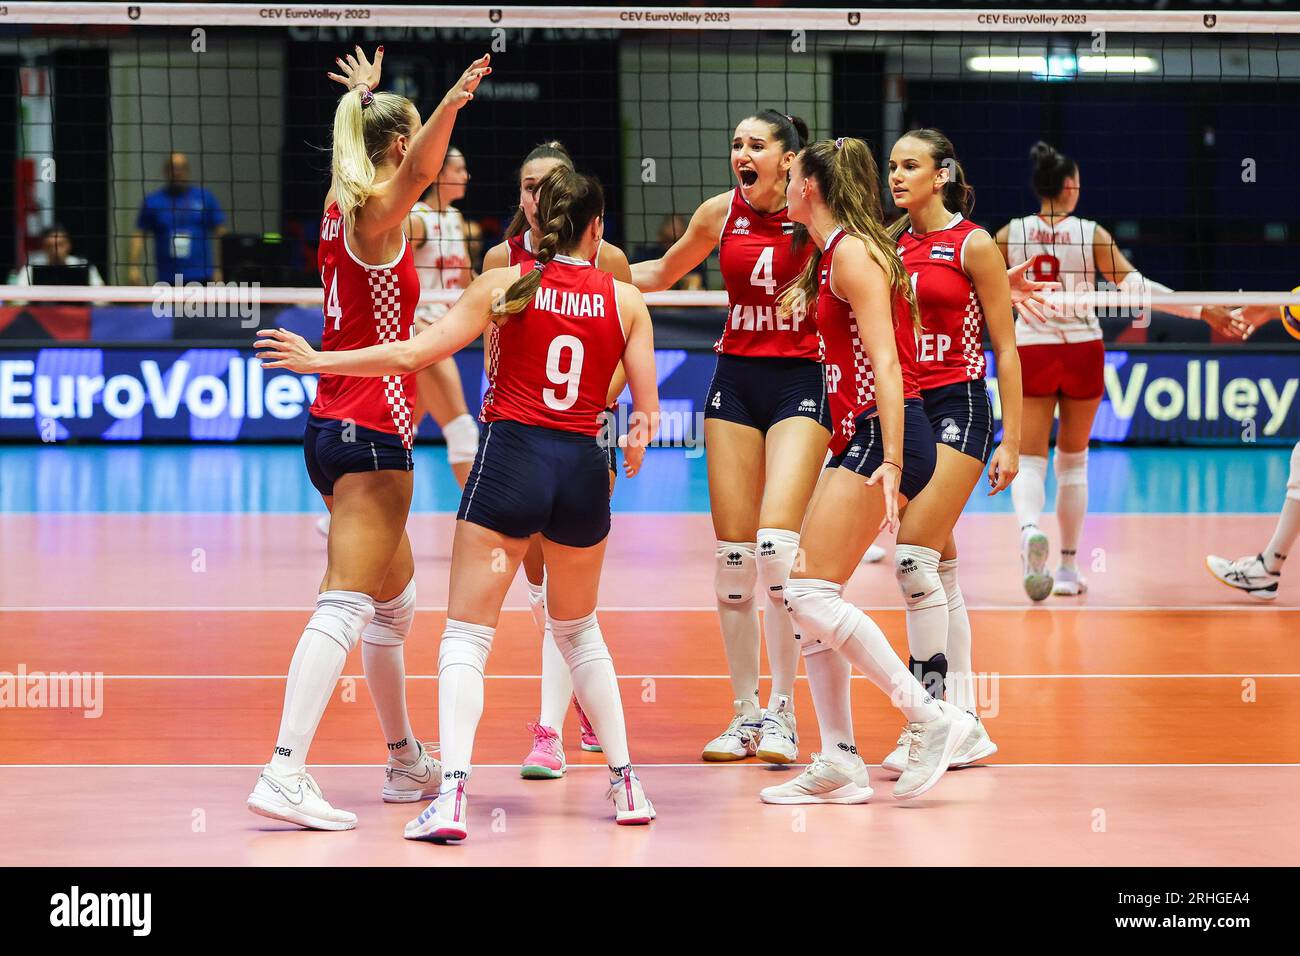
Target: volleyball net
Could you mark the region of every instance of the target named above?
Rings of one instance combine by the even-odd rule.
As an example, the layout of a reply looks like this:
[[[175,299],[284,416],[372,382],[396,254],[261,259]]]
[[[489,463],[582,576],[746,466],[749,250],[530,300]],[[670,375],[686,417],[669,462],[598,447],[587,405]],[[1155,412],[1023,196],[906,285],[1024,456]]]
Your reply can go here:
[[[458,207],[477,227],[476,260],[501,237],[517,202],[519,162],[536,143],[557,138],[608,190],[606,235],[635,261],[660,255],[702,200],[734,185],[728,149],[736,122],[765,107],[804,117],[816,138],[854,134],[870,142],[882,166],[893,143],[910,127],[938,127],[950,137],[977,196],[973,219],[992,230],[1039,209],[1030,185],[1029,147],[1044,139],[1078,162],[1082,181],[1079,214],[1101,222],[1140,271],[1178,291],[1168,302],[1235,305],[1299,303],[1300,194],[1291,169],[1300,149],[1300,13],[931,10],[864,5],[856,10],[623,7],[485,7],[191,4],[7,3],[0,12],[0,265],[19,287],[6,289],[0,338],[20,312],[37,338],[51,302],[189,320],[188,337],[244,339],[250,324],[239,308],[313,307],[321,301],[314,254],[329,165],[329,132],[339,89],[324,76],[352,45],[385,46],[383,87],[410,97],[426,116],[466,65],[483,51],[494,54],[494,73],[459,117],[453,143],[464,153],[471,179]],[[668,329],[687,343],[704,312],[725,305],[715,256],[677,289],[650,299]],[[158,291],[156,283],[175,284],[177,262],[195,289]],[[181,202],[199,205],[178,222],[158,210]]]

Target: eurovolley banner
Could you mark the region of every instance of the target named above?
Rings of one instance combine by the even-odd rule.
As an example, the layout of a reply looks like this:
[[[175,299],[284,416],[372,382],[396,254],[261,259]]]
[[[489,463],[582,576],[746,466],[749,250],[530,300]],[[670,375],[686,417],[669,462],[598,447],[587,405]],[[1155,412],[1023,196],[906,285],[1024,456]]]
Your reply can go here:
[[[43,442],[180,440],[184,441],[299,440],[316,390],[316,377],[262,368],[251,349],[178,347],[51,347],[0,351],[0,438]],[[1101,441],[1130,443],[1192,441],[1290,443],[1300,438],[1300,351],[1249,351],[1231,348],[1180,351],[1118,350],[1107,352],[1106,391],[1092,436]],[[670,432],[690,427],[702,412],[714,367],[713,353],[662,349],[656,353],[662,407]],[[477,407],[485,387],[481,350],[467,350],[456,356],[471,408]],[[421,440],[439,437],[431,421],[421,431]],[[990,378],[996,415],[1000,415],[995,379]]]

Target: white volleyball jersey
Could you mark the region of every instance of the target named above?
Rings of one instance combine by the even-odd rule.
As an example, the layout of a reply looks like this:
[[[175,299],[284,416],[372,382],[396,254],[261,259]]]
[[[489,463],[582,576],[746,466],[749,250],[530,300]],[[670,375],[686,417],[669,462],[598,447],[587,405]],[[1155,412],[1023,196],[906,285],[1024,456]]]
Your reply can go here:
[[[1009,223],[1007,245],[1008,265],[1014,267],[1028,260],[1033,261],[1027,274],[1037,281],[1059,281],[1066,293],[1095,291],[1096,268],[1094,251],[1095,221],[1069,216],[1052,224],[1036,214],[1013,220]],[[1066,309],[1064,314],[1053,319],[1046,330],[1018,318],[1015,325],[1017,345],[1028,345],[1091,341],[1103,338],[1092,304],[1083,303]]]
[[[422,290],[446,290],[467,288],[472,277],[470,257],[463,216],[455,207],[439,211],[420,201],[412,209],[411,215],[420,217],[425,229],[425,242],[418,246],[412,244],[415,265]],[[449,305],[425,303],[418,309],[421,316],[430,319],[440,317],[449,309]]]

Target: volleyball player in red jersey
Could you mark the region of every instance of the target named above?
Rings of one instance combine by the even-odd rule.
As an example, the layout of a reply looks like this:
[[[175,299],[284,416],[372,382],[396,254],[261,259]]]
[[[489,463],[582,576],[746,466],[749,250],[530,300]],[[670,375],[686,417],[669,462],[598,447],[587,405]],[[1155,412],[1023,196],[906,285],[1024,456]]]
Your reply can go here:
[[[650,318],[639,291],[589,264],[603,235],[603,196],[597,181],[560,165],[543,179],[538,193],[538,214],[543,233],[532,270],[514,266],[484,272],[444,318],[412,339],[348,352],[315,352],[298,336],[280,330],[262,333],[268,366],[360,376],[403,374],[425,366],[473,341],[499,309],[489,361],[490,386],[482,406],[483,439],[461,502],[453,548],[448,617],[439,652],[439,713],[444,782],[438,797],[406,829],[406,838],[444,841],[466,838],[467,786],[474,737],[483,707],[483,673],[504,598],[532,535],[541,532],[548,574],[547,625],[569,668],[577,695],[601,739],[613,777],[610,791],[619,824],[647,824],[655,815],[630,764],[621,701],[613,665],[595,616],[599,578],[610,521],[606,460],[598,441],[608,387],[620,359],[626,368],[635,408],[626,446],[629,473],[638,470],[659,410]]]
[[[816,249],[796,283],[781,295],[781,310],[796,314],[815,302],[816,320],[825,344],[832,422],[831,458],[813,496],[802,530],[803,561],[785,581],[784,597],[799,639],[821,732],[823,750],[799,778],[761,791],[763,801],[773,803],[865,803],[872,795],[869,776],[853,742],[851,712],[842,690],[854,665],[887,694],[909,719],[907,764],[893,791],[900,800],[918,796],[935,785],[976,723],[971,715],[930,695],[892,650],[880,628],[841,594],[866,548],[880,531],[898,528],[899,508],[921,495],[935,468],[936,444],[919,392],[916,335],[918,318],[909,278],[882,221],[877,170],[868,145],[858,138],[814,142],[799,153],[791,169],[789,217],[806,228]]]
[[[803,121],[774,110],[764,110],[740,121],[731,140],[731,163],[738,187],[704,201],[695,212],[684,235],[659,259],[632,265],[633,282],[643,291],[666,290],[719,247],[721,269],[728,297],[726,325],[715,346],[718,366],[705,400],[705,433],[711,510],[716,538],[715,593],[731,678],[733,718],[724,732],[704,746],[704,760],[736,760],[755,755],[774,764],[797,760],[798,737],[792,705],[799,650],[782,603],[782,587],[799,550],[799,529],[825,455],[830,432],[821,343],[812,314],[782,315],[777,308],[778,292],[799,276],[813,247],[792,242],[794,224],[787,215],[787,183],[791,164],[809,136]],[[759,711],[759,606],[773,678],[766,709]]]
[[[937,443],[936,471],[923,491],[906,507],[895,555],[896,575],[905,601],[911,669],[932,695],[946,698],[961,710],[976,713],[969,619],[957,580],[955,525],[987,463],[991,495],[1008,488],[1018,470],[1022,400],[1020,370],[1006,265],[990,233],[967,219],[975,197],[951,143],[938,129],[916,129],[902,135],[889,157],[889,183],[895,205],[907,213],[890,230],[913,286],[922,322],[917,351],[920,394]],[[992,410],[985,381],[984,329],[986,324],[995,354],[1003,425],[1003,439],[994,452]],[[976,726],[950,765],[962,766],[993,755],[997,749],[976,715]],[[881,766],[899,773],[906,767],[906,732]]]
[[[303,440],[308,474],[331,512],[327,566],[314,611],[299,641],[289,669],[282,718],[274,752],[247,801],[250,811],[313,829],[341,830],[355,827],[356,815],[330,806],[306,768],[307,752],[349,653],[362,642],[365,674],[389,746],[384,800],[410,803],[437,789],[438,765],[411,733],[405,700],[403,646],[416,605],[411,548],[404,530],[411,500],[413,375],[390,375],[378,380],[322,374]],[[322,347],[327,353],[409,338],[420,283],[403,229],[410,209],[441,168],[456,116],[490,70],[488,56],[475,61],[446,94],[426,124],[406,97],[374,91],[380,79],[383,47],[372,65],[358,47],[330,77],[348,87],[334,113],[331,184],[325,201],[318,258],[325,295]]]
[[[601,751],[599,741],[574,695],[566,664],[545,628],[544,562],[540,535],[534,537],[522,562],[533,620],[543,638],[539,719],[526,725],[533,736],[533,746],[521,765],[521,776],[527,779],[556,779],[565,775],[567,768],[563,745],[565,715],[572,700],[579,719],[581,748],[592,753]],[[537,222],[537,189],[544,176],[559,164],[574,169],[572,158],[561,143],[551,140],[532,149],[519,169],[519,205],[505,233],[505,241],[491,248],[484,259],[484,269],[518,265],[525,270],[533,267],[542,234]],[[616,246],[602,239],[590,263],[624,283],[632,281],[626,255]],[[607,396],[611,423],[616,420],[617,400],[627,381],[621,365],[616,371]],[[617,469],[617,444],[610,440],[605,444],[609,463],[609,489],[612,496]]]

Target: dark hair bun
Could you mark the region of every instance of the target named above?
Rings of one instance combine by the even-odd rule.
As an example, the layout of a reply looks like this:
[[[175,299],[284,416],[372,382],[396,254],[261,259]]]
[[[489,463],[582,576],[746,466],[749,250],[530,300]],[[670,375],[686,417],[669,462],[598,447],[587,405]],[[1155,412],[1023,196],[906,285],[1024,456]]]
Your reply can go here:
[[[810,139],[810,131],[806,121],[796,115],[791,115],[790,120],[800,138],[799,148],[801,149],[809,143]]]
[[[1040,140],[1031,147],[1030,158],[1033,163],[1032,186],[1036,194],[1042,199],[1053,199],[1060,195],[1064,187],[1064,179],[1077,174],[1077,164],[1049,144]]]

